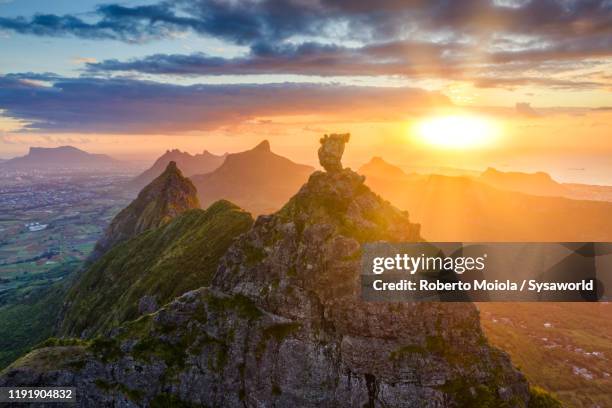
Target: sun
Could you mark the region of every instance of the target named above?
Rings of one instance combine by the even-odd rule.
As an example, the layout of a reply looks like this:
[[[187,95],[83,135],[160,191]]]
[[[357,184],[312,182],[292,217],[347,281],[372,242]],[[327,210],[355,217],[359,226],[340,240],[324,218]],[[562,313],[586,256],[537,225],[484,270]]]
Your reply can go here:
[[[450,115],[446,116],[433,117],[422,120],[416,124],[416,133],[423,142],[434,147],[452,149],[467,149],[481,147],[488,145],[494,142],[498,134],[498,128],[492,120],[483,117],[467,115]]]

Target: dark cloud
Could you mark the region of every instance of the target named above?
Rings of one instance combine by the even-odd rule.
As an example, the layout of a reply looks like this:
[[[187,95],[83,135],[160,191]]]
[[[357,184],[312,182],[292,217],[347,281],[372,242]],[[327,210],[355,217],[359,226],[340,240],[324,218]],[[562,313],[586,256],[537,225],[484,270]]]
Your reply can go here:
[[[461,49],[460,45],[443,43],[438,44],[409,41],[392,42],[372,44],[364,47],[353,48],[308,42],[297,45],[271,45],[267,43],[258,43],[253,46],[249,55],[235,58],[226,58],[211,56],[201,53],[186,55],[175,54],[171,55],[159,54],[127,61],[109,60],[87,64],[87,69],[92,72],[107,72],[116,71],[155,74],[192,75],[234,75],[257,74],[295,74],[329,76],[362,75],[394,75],[415,76],[436,74],[449,76],[457,73],[457,57],[449,51]]]
[[[585,88],[603,86],[600,82],[550,79],[551,72],[584,68],[594,60],[612,58],[612,0],[544,0],[495,2],[491,0],[379,0],[374,3],[368,0],[176,0],[137,6],[110,4],[97,7],[90,19],[69,15],[36,15],[32,17],[0,18],[0,29],[41,36],[75,36],[81,38],[141,42],[170,37],[188,32],[250,47],[246,55],[234,58],[224,58],[203,53],[187,55],[152,55],[141,59],[121,61],[112,59],[86,65],[91,72],[135,72],[151,74],[192,75],[296,74],[326,76],[361,75],[394,75],[469,80],[481,87],[508,87],[539,83],[559,88]],[[499,74],[504,70],[512,73],[512,78]]]
[[[462,1],[440,0],[435,1],[415,0],[379,0],[375,3],[363,0],[323,0],[316,2],[293,0],[180,0],[159,2],[151,5],[128,7],[117,4],[100,5],[95,11],[96,21],[88,22],[76,16],[36,15],[30,18],[0,18],[0,27],[22,33],[53,36],[70,35],[86,38],[117,39],[127,41],[140,41],[145,39],[172,35],[176,31],[192,31],[244,44],[262,41],[280,41],[296,35],[311,35],[337,37],[343,25],[349,28],[343,35],[348,38],[375,39],[398,39],[399,34],[416,33],[424,34],[430,31],[446,31],[452,33],[476,33],[481,34],[501,33],[549,37],[582,37],[612,33],[612,3],[606,0],[546,0],[517,3],[517,7],[502,7],[489,0],[468,0]]]
[[[28,34],[40,36],[73,36],[86,39],[117,40],[129,42],[140,42],[170,36],[173,30],[181,31],[196,21],[190,18],[181,18],[175,15],[173,10],[165,2],[154,5],[129,8],[118,5],[109,5],[99,6],[94,13],[98,16],[97,22],[88,22],[76,16],[67,15],[37,14],[30,18],[21,17],[11,18],[0,18],[0,28],[13,31],[22,34]]]
[[[501,88],[512,89],[523,86],[542,86],[553,89],[579,90],[600,88],[605,85],[600,82],[594,81],[563,79],[559,79],[547,77],[484,77],[480,78],[475,78],[471,80],[477,88]]]
[[[0,108],[4,115],[31,123],[25,130],[51,132],[107,133],[136,133],[159,134],[212,129],[222,125],[237,124],[260,117],[291,115],[321,115],[331,120],[352,121],[358,118],[362,121],[397,121],[412,113],[418,113],[436,106],[449,105],[448,99],[438,94],[410,88],[355,87],[351,86],[304,84],[231,85],[202,85],[184,86],[126,79],[64,78],[49,84],[38,84],[24,75],[20,78],[0,76]]]
[[[278,0],[250,1],[230,1],[216,0],[208,1],[181,0],[177,1],[164,1],[151,5],[128,7],[117,4],[109,4],[96,7],[95,14],[98,19],[92,23],[75,16],[67,15],[37,14],[32,17],[0,18],[0,28],[26,34],[45,36],[73,36],[89,39],[111,39],[129,42],[140,42],[172,36],[177,33],[190,31],[220,38],[242,44],[265,39],[283,39],[298,33],[316,33],[319,23],[324,21],[324,10],[319,7],[309,6],[307,2],[297,2]]]

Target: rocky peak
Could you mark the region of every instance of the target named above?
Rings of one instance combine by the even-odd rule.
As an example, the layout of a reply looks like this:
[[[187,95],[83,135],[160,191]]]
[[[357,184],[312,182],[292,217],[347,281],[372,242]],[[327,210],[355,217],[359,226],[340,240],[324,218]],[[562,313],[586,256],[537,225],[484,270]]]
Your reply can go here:
[[[271,151],[270,142],[267,140],[263,140],[263,141],[253,148],[252,151],[266,152],[270,152]]]
[[[199,208],[199,203],[196,189],[188,178],[184,177],[175,161],[170,161],[163,173],[143,189],[133,201],[114,218],[102,237],[98,242],[90,259],[96,259],[116,245],[133,237],[148,229],[156,228],[165,224],[178,215],[190,209]]]
[[[318,155],[321,166],[329,173],[342,171],[342,166],[341,159],[344,151],[345,145],[350,140],[350,133],[344,134],[336,134],[324,135],[324,137],[320,139],[321,146],[318,151]]]

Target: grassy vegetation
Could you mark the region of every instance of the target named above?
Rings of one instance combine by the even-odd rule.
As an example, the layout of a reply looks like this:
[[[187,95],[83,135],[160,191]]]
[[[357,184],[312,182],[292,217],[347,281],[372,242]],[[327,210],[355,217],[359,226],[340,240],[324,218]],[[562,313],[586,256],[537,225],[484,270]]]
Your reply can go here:
[[[155,299],[159,306],[190,290],[209,285],[220,259],[236,236],[246,231],[252,223],[252,216],[227,201],[219,201],[206,210],[189,210],[165,226],[145,233],[125,243],[120,244],[100,259],[82,274],[67,296],[72,305],[62,325],[62,333],[66,335],[80,335],[84,329],[90,329],[90,335],[101,333],[116,325],[137,318],[139,314],[138,303],[145,294]]]
[[[564,405],[575,407],[612,406],[612,369],[610,363],[612,356],[612,304],[606,303],[484,303],[477,305],[481,311],[481,323],[486,334],[492,344],[509,353],[514,364],[520,368],[530,382],[554,394]]]
[[[530,392],[531,396],[528,408],[561,408],[562,406],[560,402],[549,393],[540,387],[535,386],[530,388]]]
[[[69,275],[71,271],[78,267],[79,263],[58,266],[56,272],[63,274],[66,278],[49,286],[30,290],[24,295],[18,296],[13,294],[11,302],[0,307],[0,370],[20,356],[26,353],[34,346],[42,342],[52,335],[58,312],[61,308],[69,281]]]

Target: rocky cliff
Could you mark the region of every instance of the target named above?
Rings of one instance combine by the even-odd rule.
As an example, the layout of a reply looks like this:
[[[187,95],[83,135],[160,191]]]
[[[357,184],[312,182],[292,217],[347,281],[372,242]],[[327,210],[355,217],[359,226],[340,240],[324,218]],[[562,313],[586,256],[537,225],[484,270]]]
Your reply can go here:
[[[199,208],[199,203],[196,189],[188,178],[184,177],[175,162],[170,162],[163,173],[149,184],[139,193],[137,198],[133,201],[114,218],[96,245],[89,259],[94,260],[100,257],[114,246],[136,236],[144,231],[164,225],[178,215],[190,209]]]
[[[531,397],[526,379],[511,365],[507,355],[489,346],[481,330],[477,311],[471,303],[370,303],[360,300],[359,272],[360,244],[370,241],[420,241],[419,226],[410,222],[408,214],[395,208],[364,186],[364,178],[351,170],[339,168],[331,172],[315,172],[294,197],[276,214],[259,217],[251,229],[234,242],[223,257],[210,286],[190,291],[160,309],[114,329],[112,335],[87,341],[68,339],[52,340],[12,365],[0,375],[0,385],[74,385],[80,390],[79,406],[101,406],[324,407],[526,407]]]

